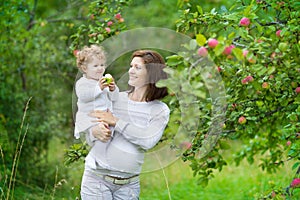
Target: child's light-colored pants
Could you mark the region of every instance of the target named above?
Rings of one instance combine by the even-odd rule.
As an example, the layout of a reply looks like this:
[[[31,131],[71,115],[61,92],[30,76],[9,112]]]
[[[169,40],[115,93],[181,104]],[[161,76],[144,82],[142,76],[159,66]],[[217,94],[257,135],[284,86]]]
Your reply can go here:
[[[115,184],[112,180],[108,179],[107,180],[102,177],[95,174],[89,171],[85,171],[83,175],[81,187],[81,199],[84,200],[138,200],[139,198],[140,188],[140,184],[139,179],[137,179],[129,183],[125,184]]]

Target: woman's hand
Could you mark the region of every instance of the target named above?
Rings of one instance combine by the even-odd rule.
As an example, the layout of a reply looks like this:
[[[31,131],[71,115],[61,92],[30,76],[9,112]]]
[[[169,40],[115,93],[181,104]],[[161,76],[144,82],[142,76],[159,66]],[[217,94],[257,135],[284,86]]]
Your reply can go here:
[[[119,119],[114,116],[113,115],[108,109],[108,111],[104,111],[96,110],[90,113],[90,116],[98,118],[97,122],[103,122],[109,125],[114,127],[115,126],[117,121],[119,121],[117,120]]]
[[[93,136],[103,142],[108,142],[106,141],[110,140],[111,136],[111,131],[108,126],[108,124],[104,123],[99,123],[99,124],[93,127],[92,128],[92,132]]]

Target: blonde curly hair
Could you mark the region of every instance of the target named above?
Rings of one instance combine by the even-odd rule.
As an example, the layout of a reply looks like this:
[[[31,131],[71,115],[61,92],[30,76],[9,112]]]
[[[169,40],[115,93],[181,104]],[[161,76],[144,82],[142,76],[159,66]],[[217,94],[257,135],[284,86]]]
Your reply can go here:
[[[82,72],[83,72],[83,67],[84,69],[89,62],[90,62],[93,57],[97,58],[101,60],[105,60],[106,62],[106,56],[105,52],[102,47],[101,47],[97,45],[91,45],[90,47],[86,46],[80,51],[78,51],[76,55],[77,59],[76,61],[78,69]]]

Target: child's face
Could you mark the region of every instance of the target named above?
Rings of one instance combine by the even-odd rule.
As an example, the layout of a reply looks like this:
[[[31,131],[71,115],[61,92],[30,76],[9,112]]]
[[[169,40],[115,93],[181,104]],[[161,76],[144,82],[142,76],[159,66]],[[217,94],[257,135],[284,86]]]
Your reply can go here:
[[[98,80],[102,77],[104,72],[105,72],[105,61],[103,59],[99,59],[95,57],[93,57],[89,60],[91,61],[87,63],[86,67],[83,71],[86,73],[86,77],[89,79],[93,79]]]

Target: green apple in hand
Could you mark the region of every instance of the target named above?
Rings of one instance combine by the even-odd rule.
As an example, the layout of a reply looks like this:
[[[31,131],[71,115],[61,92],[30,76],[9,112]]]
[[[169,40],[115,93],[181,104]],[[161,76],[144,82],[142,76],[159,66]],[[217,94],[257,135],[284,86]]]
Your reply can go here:
[[[103,77],[105,78],[105,82],[108,84],[110,84],[113,80],[113,79],[112,75],[108,74],[107,74]]]

